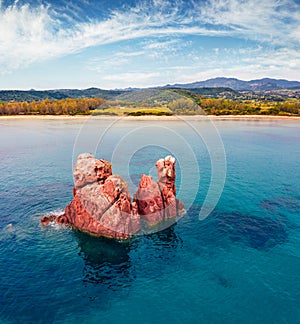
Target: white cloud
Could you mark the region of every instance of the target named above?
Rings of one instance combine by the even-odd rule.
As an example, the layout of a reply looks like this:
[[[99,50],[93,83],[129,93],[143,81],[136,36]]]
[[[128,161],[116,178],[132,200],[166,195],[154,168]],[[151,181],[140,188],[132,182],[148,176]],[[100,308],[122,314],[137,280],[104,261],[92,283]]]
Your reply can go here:
[[[291,0],[283,0],[279,1],[273,0],[253,0],[249,1],[231,0],[210,0],[208,6],[204,6],[199,9],[202,21],[215,26],[222,26],[231,30],[234,35],[255,40],[278,44],[286,43],[288,41],[298,45],[300,40],[299,35],[293,33],[300,23],[300,5]]]
[[[276,45],[281,48],[276,60],[282,65],[286,64],[286,59],[290,60],[292,65],[300,65],[299,51],[300,33],[300,5],[292,0],[253,0],[249,1],[231,0],[208,0],[204,7],[203,2],[193,1],[193,7],[188,8],[185,1],[154,0],[150,2],[146,0],[133,8],[126,7],[118,11],[113,11],[107,19],[99,21],[76,22],[69,16],[70,27],[66,28],[51,8],[41,5],[33,8],[28,5],[21,5],[15,4],[5,9],[0,1],[0,72],[4,73],[32,63],[63,56],[77,52],[86,48],[140,38],[152,39],[144,49],[150,51],[171,50],[175,46],[179,46],[175,39],[164,42],[155,40],[157,36],[179,37],[183,35],[232,36],[264,42],[270,46]],[[118,60],[120,64],[125,62],[132,56],[144,55],[141,50],[114,58],[112,64]],[[260,56],[267,65],[268,58]]]
[[[158,85],[157,81],[161,79],[162,75],[158,72],[127,72],[129,73],[124,73],[107,75],[103,77],[103,80],[111,82],[116,86],[114,87],[123,87],[124,83],[132,87],[156,86]]]
[[[86,64],[87,69],[98,73],[102,73],[105,71],[111,71],[115,69],[123,66],[129,63],[133,59],[135,60],[137,57],[144,56],[145,52],[143,51],[133,51],[131,52],[118,52],[112,53],[111,52],[109,56],[103,56],[90,59]]]
[[[172,40],[164,41],[151,41],[144,46],[145,49],[150,50],[154,50],[152,49],[159,50],[169,50],[174,48],[174,46],[178,45],[179,40],[173,39]]]
[[[41,5],[37,7],[33,8],[28,5],[19,6],[17,3],[6,8],[0,3],[0,66],[2,72],[35,62],[70,54],[92,46],[103,45],[124,40],[160,35],[170,35],[195,32],[194,27],[181,28],[177,22],[174,27],[168,27],[168,25],[176,22],[178,10],[176,4],[173,7],[168,1],[160,0],[155,0],[152,6],[144,4],[133,8],[128,8],[124,11],[114,11],[106,20],[75,23],[69,28],[64,28],[57,15],[52,15],[50,8]],[[163,12],[168,6],[168,13]]]
[[[257,79],[265,77],[278,78],[283,78],[299,80],[299,72],[300,52],[296,50],[286,49],[273,49],[265,52],[263,48],[259,46],[258,47],[239,49],[235,50],[231,49],[220,50],[216,57],[206,58],[198,61],[195,59],[195,63],[173,66],[161,71],[161,73],[165,78],[163,83],[187,83],[222,76],[239,78],[245,80]],[[231,63],[232,57],[236,57],[234,66]],[[230,51],[230,56],[226,56],[226,51]]]
[[[20,66],[18,65],[31,63],[37,59],[43,59],[43,58],[47,52],[47,59],[50,56],[56,54],[51,51],[49,41],[53,41],[53,35],[51,31],[53,22],[47,11],[47,7],[41,6],[37,9],[31,9],[28,4],[19,8],[15,5],[14,5],[4,10],[1,7],[0,20],[0,52],[1,54],[0,59],[1,73],[5,68],[5,64],[7,69],[16,68]]]

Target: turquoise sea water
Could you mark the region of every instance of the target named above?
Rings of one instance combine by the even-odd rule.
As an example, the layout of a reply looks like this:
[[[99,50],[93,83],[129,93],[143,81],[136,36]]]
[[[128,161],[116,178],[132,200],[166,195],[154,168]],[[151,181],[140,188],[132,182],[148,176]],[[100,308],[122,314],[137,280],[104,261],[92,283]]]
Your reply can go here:
[[[0,119],[0,170],[0,323],[248,323],[296,323],[300,321],[300,166],[300,121],[290,120],[254,121],[214,121],[215,129],[209,121],[144,121],[122,120],[112,124],[111,120],[94,119],[84,126],[81,120],[10,120]],[[113,160],[113,169],[127,180],[132,194],[142,172],[155,175],[154,163],[157,159],[170,153],[177,157],[177,180],[178,194],[188,208],[187,215],[169,228],[160,232],[138,237],[126,243],[94,238],[67,228],[56,226],[42,228],[39,223],[41,215],[62,210],[72,200],[72,164],[78,153],[86,151],[96,153],[97,157]],[[199,221],[199,213],[213,179],[220,180],[225,169],[226,179],[222,194],[213,212],[205,219]],[[212,185],[216,196],[221,187]],[[219,146],[224,145],[225,157]]]

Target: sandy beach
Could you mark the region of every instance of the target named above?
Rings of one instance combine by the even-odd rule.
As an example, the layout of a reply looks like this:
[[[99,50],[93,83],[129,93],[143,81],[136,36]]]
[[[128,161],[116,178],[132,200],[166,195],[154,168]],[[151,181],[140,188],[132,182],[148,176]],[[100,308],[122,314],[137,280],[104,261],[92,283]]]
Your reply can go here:
[[[16,120],[14,119],[23,120],[86,120],[90,118],[94,119],[107,120],[123,119],[126,120],[137,120],[146,121],[153,120],[176,121],[184,119],[185,120],[224,120],[300,120],[300,116],[282,116],[260,115],[218,115],[220,116],[212,115],[191,115],[157,116],[148,115],[146,116],[108,116],[79,115],[72,116],[70,115],[14,115],[10,116],[0,116],[0,120]]]

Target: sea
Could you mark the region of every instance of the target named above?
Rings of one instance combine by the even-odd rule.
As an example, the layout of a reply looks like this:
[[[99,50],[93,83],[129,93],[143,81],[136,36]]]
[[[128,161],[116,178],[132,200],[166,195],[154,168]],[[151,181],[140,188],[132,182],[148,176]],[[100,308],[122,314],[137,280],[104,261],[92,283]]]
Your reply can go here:
[[[87,118],[32,118],[0,119],[0,323],[226,323],[300,323],[300,120],[246,118],[242,119],[176,118],[169,120],[91,117]],[[113,163],[113,172],[121,175],[127,183],[132,197],[137,187],[142,173],[156,177],[155,161],[167,155],[176,157],[176,177],[177,195],[185,204],[186,214],[164,228],[150,232],[143,232],[126,242],[93,237],[70,228],[57,225],[41,226],[40,219],[43,215],[60,214],[72,199],[73,167],[79,153],[88,152]]]

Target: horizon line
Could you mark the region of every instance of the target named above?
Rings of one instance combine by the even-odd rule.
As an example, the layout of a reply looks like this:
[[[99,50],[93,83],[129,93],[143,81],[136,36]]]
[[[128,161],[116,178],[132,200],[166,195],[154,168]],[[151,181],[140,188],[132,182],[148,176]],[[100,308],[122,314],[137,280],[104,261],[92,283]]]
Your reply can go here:
[[[211,80],[220,79],[237,80],[243,82],[259,81],[268,79],[276,81],[299,82],[300,84],[300,80],[291,80],[283,78],[277,78],[265,77],[257,79],[251,79],[247,80],[243,79],[240,79],[236,77],[225,77],[222,76],[218,77],[214,77],[202,80],[198,80],[189,82],[176,82],[172,84],[168,83],[164,85],[151,85],[144,87],[132,86],[128,86],[120,88],[103,88],[100,86],[93,85],[80,88],[78,87],[68,87],[46,88],[29,88],[31,89],[23,88],[1,88],[0,91],[52,91],[73,90],[77,90],[81,91],[91,89],[98,89],[106,91],[125,91],[130,89],[135,90],[133,89],[140,90],[151,89],[162,88],[168,86],[185,85],[189,85],[194,83],[210,81]],[[210,87],[213,88],[215,87]]]

